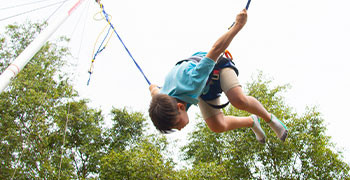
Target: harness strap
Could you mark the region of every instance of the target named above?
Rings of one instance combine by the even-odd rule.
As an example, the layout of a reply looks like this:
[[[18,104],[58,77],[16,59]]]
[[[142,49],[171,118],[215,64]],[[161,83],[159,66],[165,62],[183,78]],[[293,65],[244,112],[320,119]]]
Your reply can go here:
[[[211,89],[210,89],[208,93],[211,93],[211,95],[203,95],[201,96],[204,101],[210,106],[216,109],[220,109],[224,108],[231,103],[229,101],[225,103],[220,105],[216,105],[209,103],[208,102],[208,101],[221,96],[222,91],[220,83],[220,72],[222,68],[228,67],[233,69],[237,75],[238,77],[239,72],[232,60],[233,59],[231,54],[228,50],[224,50],[226,51],[222,54],[217,62],[215,67],[210,76],[209,75],[208,83],[212,82],[214,84],[210,88],[213,88],[217,90],[211,91]]]
[[[224,108],[228,105],[229,105],[230,102],[229,101],[224,104],[219,105],[215,105],[210,103],[206,101],[205,101],[208,105],[216,109],[220,109]]]
[[[222,91],[220,85],[220,73],[221,69],[227,67],[231,68],[235,71],[237,75],[239,74],[238,70],[235,66],[235,65],[232,61],[232,56],[229,51],[226,50],[220,57],[215,66],[213,70],[208,78],[207,84],[212,83],[210,86],[209,92],[200,96],[203,101],[204,101],[210,106],[216,109],[221,109],[226,107],[226,106],[231,103],[229,101],[223,104],[219,105],[208,103],[208,101],[215,99],[221,96]],[[199,62],[202,58],[197,56],[193,56],[189,58],[178,62],[177,61],[176,65],[182,64],[181,63],[190,61]]]

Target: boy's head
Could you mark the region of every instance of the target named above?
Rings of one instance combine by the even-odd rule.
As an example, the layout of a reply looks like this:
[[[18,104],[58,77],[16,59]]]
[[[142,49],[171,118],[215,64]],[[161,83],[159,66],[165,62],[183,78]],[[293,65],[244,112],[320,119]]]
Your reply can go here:
[[[172,97],[165,94],[157,94],[152,97],[152,100],[149,109],[149,116],[150,116],[153,123],[158,130],[162,133],[168,133],[172,132],[173,129],[177,129],[180,130],[187,125],[189,121],[188,116],[186,110],[186,103],[180,101],[175,98]]]

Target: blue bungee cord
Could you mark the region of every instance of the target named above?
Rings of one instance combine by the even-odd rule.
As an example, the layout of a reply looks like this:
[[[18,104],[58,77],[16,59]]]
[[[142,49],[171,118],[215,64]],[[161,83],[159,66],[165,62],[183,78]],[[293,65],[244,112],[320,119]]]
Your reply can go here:
[[[101,4],[99,0],[96,0],[96,2],[100,4],[100,7],[106,20],[110,26],[110,28],[105,38],[96,53],[94,57],[95,58],[97,54],[98,54],[105,48],[99,49],[101,48],[103,43],[108,35],[111,28],[117,36],[120,41],[131,58],[138,69],[141,73],[147,82],[149,86],[151,83],[148,79],[144,73],[142,69],[138,64],[125,44],[117,32],[113,25],[110,21],[109,16],[106,12],[103,5]],[[245,9],[248,10],[251,2],[251,0],[248,0],[247,4],[246,5]],[[234,26],[235,22],[233,22],[229,29]],[[90,75],[91,77],[91,73],[89,71]],[[90,77],[89,80],[90,82]]]
[[[100,6],[107,22],[108,22],[110,26],[113,30],[114,32],[117,36],[120,41],[131,58],[138,69],[144,77],[148,84],[151,85],[151,83],[148,79],[144,73],[142,69],[138,64],[128,49],[119,35],[111,22],[110,22],[108,14],[106,13],[103,5],[101,3]]]

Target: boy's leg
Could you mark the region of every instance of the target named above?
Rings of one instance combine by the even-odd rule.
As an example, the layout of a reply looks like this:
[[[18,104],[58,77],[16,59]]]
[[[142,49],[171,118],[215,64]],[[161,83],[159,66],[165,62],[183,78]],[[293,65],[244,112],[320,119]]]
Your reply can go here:
[[[205,101],[200,98],[199,105],[200,111],[201,109],[202,116],[205,120],[208,126],[213,132],[217,132],[218,133],[227,131],[239,128],[248,127],[252,127],[254,122],[252,118],[248,117],[240,117],[228,116],[224,116],[221,110],[220,109],[216,109],[208,105]],[[220,104],[220,102],[219,98],[216,99],[208,102],[212,104]]]
[[[267,112],[267,111],[259,101],[255,98],[250,96],[246,96],[243,92],[241,85],[240,85],[236,74],[233,69],[229,68],[225,68],[221,70],[220,75],[220,81],[221,87],[224,92],[232,105],[237,108],[241,110],[243,110],[256,115],[264,119],[266,123],[267,122],[270,122],[271,118],[271,114]]]
[[[224,91],[231,104],[237,108],[248,112],[256,115],[264,119],[277,135],[283,142],[287,137],[288,130],[286,126],[272,114],[271,115],[255,97],[247,96],[244,94],[240,84],[239,83],[236,73],[230,68],[223,68],[220,73],[220,82],[222,90]]]
[[[261,128],[259,119],[256,116],[246,117],[224,116],[221,110],[213,108],[206,103],[205,101],[200,98],[199,105],[202,115],[206,122],[209,128],[214,132],[219,133],[224,132],[235,129],[247,127],[253,128],[252,129],[255,134],[257,139],[260,143],[264,143],[265,141],[265,134]],[[214,104],[220,104],[220,100],[218,97],[217,99],[210,101],[209,102],[209,103]]]
[[[243,92],[242,88],[240,87],[234,87],[236,88],[232,88],[225,93],[231,104],[235,107],[241,110],[243,110],[256,115],[262,118],[266,122],[270,122],[271,118],[271,114],[267,112],[267,111],[259,101],[255,98],[251,96],[246,96]]]

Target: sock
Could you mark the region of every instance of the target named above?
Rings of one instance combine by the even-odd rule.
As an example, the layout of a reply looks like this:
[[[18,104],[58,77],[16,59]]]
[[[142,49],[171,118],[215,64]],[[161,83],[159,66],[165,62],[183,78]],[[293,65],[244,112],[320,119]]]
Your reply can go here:
[[[286,140],[288,134],[288,130],[286,126],[276,117],[272,114],[271,115],[271,121],[268,123],[267,123],[272,129],[276,134],[277,136],[280,140],[285,141],[285,138]]]
[[[260,125],[260,121],[258,117],[256,115],[252,115],[251,118],[253,119],[254,123],[252,127],[251,128],[255,134],[256,135],[256,139],[261,143],[264,144],[265,142],[266,137],[265,134]]]

